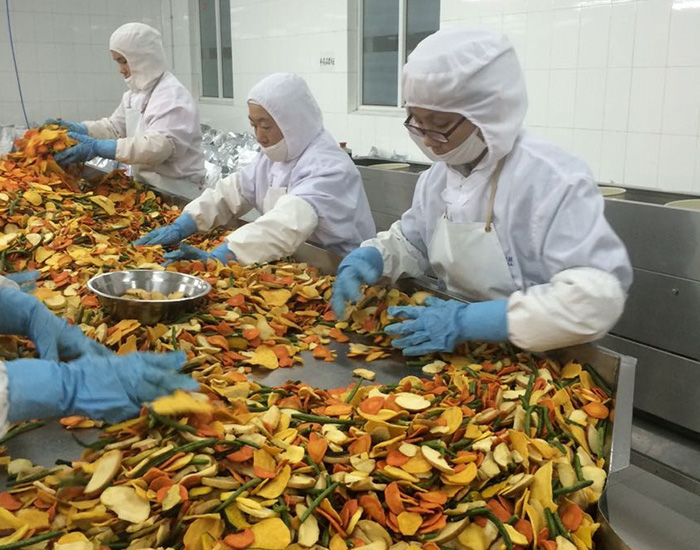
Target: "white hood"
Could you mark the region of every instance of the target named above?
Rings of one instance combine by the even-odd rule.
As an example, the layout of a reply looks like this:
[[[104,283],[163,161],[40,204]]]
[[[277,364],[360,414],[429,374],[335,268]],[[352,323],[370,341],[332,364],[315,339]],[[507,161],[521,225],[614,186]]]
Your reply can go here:
[[[323,129],[322,113],[307,84],[303,78],[297,75],[288,73],[275,73],[258,82],[249,92],[248,101],[261,105],[272,117],[280,128],[286,142],[288,151],[286,161],[292,160],[300,156]]]
[[[488,148],[488,154],[480,164],[486,166],[493,164],[510,152],[519,133],[527,110],[527,95],[523,74],[513,46],[505,35],[496,32],[477,30],[445,29],[437,32],[423,40],[410,55],[403,69],[403,91],[405,106],[423,108],[445,112],[458,112],[480,128]]]
[[[166,68],[165,56],[160,31],[148,25],[134,22],[122,25],[111,35],[109,48],[123,56],[128,62],[135,90],[144,90],[165,72]]]

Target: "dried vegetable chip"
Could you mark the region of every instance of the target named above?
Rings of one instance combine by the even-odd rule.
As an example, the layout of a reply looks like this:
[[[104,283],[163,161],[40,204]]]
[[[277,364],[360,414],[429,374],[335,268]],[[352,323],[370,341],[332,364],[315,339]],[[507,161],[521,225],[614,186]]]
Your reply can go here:
[[[325,390],[300,382],[269,388],[246,376],[252,368],[292,367],[303,349],[331,362],[337,352],[328,344],[348,340],[348,331],[366,336],[371,344],[351,343],[348,355],[372,361],[390,355],[390,340],[381,330],[389,323],[388,306],[421,303],[425,292],[409,297],[395,289],[372,287],[344,321],[336,321],[328,306],[332,280],[306,265],[284,262],[247,267],[192,261],[168,267],[206,278],[214,288],[203,311],[185,315],[168,326],[144,327],[133,321],[112,322],[83,287],[87,279],[101,270],[158,265],[161,247],[129,247],[131,239],[176,217],[180,213],[117,173],[91,187],[52,167],[49,153],[27,145],[0,163],[0,257],[6,270],[39,268],[42,274],[37,295],[91,336],[117,350],[185,350],[189,360],[186,368],[201,385],[202,398],[182,393],[157,401],[139,417],[108,428],[77,462],[47,470],[20,459],[8,463],[9,490],[0,494],[0,533],[6,541],[22,541],[40,535],[62,550],[83,550],[103,546],[140,548],[179,547],[195,550],[312,548],[386,550],[501,548],[593,547],[592,537],[599,526],[587,512],[599,498],[605,483],[604,445],[615,411],[610,390],[582,364],[563,365],[493,344],[463,346],[460,355],[442,354],[418,365],[423,369],[391,386],[374,383],[369,369],[360,369],[348,387]],[[2,340],[2,354],[7,358],[31,355],[31,344],[13,336]],[[214,244],[217,233],[199,242]]]

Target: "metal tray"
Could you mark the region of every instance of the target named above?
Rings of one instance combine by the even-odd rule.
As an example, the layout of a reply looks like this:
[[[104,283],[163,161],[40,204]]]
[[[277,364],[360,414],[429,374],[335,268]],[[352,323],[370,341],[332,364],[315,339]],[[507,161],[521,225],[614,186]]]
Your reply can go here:
[[[613,391],[616,402],[615,419],[612,432],[606,442],[607,466],[609,478],[630,465],[631,431],[632,425],[634,378],[636,359],[616,353],[595,345],[584,345],[558,350],[547,355],[563,363],[572,359],[590,364]],[[353,369],[366,365],[365,361],[346,358],[347,345],[334,342],[330,345],[339,351],[337,360],[331,364],[315,359],[307,351],[303,355],[305,365],[271,371],[255,371],[252,376],[268,385],[282,384],[291,379],[298,379],[322,388],[345,386],[351,381]],[[49,467],[58,459],[70,460],[79,458],[82,449],[67,431],[63,429],[57,421],[51,421],[41,428],[10,441],[7,448],[11,456],[27,458],[38,464]],[[340,257],[305,242],[294,255],[294,260],[317,267],[321,273],[336,273]],[[398,351],[386,359],[373,362],[372,367],[377,373],[376,380],[381,383],[391,384],[410,374],[415,375],[416,369],[407,366]],[[608,520],[605,491],[597,505],[597,520],[602,524],[596,535],[597,546],[606,550],[630,550],[615,532]],[[444,298],[460,299],[460,297],[441,291],[434,280],[422,278],[403,280],[400,286],[404,291],[429,290]],[[77,434],[84,440],[94,439],[100,431],[90,430]],[[168,197],[171,202],[183,204],[187,200]],[[5,484],[5,476],[0,474],[0,491]]]

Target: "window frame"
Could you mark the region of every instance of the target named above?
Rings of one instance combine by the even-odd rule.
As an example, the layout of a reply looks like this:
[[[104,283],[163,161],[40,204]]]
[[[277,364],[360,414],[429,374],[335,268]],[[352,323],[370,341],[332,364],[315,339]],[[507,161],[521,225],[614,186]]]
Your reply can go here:
[[[217,58],[217,97],[204,95],[204,88],[202,64],[202,41],[199,2],[197,2],[197,24],[199,40],[199,77],[198,81],[199,89],[199,101],[206,104],[233,104],[235,99],[235,86],[232,86],[232,97],[223,97],[223,64],[221,21],[221,11],[220,0],[213,0],[215,9],[216,38]],[[232,52],[231,64],[232,66],[232,78],[235,74],[233,64],[233,51]],[[231,48],[233,49],[233,30],[231,27]]]
[[[397,61],[398,65],[397,80],[398,78],[396,105],[372,105],[363,103],[363,87],[364,77],[363,73],[364,45],[364,0],[358,0],[357,13],[357,54],[358,66],[356,87],[357,101],[356,109],[358,113],[390,115],[401,116],[405,111],[402,105],[402,69],[406,62],[406,44],[408,19],[407,14],[407,8],[408,0],[399,0],[399,21]]]

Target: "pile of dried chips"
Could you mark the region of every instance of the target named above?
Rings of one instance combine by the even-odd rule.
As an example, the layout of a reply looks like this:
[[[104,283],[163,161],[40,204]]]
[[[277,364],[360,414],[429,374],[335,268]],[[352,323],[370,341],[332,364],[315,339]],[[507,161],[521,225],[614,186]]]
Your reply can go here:
[[[597,525],[588,512],[601,495],[606,478],[604,443],[614,415],[614,396],[592,369],[574,362],[564,365],[495,344],[476,345],[416,362],[416,374],[391,385],[375,384],[372,369],[355,369],[356,382],[329,391],[298,382],[270,388],[247,378],[251,368],[276,369],[300,362],[299,351],[308,349],[316,358],[333,361],[336,352],[328,346],[329,341],[348,342],[347,331],[362,334],[371,345],[351,344],[349,355],[372,361],[389,355],[382,328],[392,321],[386,312],[389,305],[422,303],[424,292],[409,297],[395,289],[371,287],[346,321],[336,321],[328,305],[332,279],[303,264],[280,262],[250,267],[181,261],[176,268],[208,279],[214,288],[203,311],[183,316],[171,325],[142,326],[135,320],[112,321],[84,289],[85,280],[102,270],[132,267],[159,267],[160,247],[129,247],[128,242],[139,234],[173,219],[179,213],[116,173],[89,190],[64,174],[24,171],[19,155],[13,160],[0,160],[0,220],[6,245],[0,252],[5,269],[40,268],[43,277],[37,294],[51,309],[77,322],[88,335],[119,351],[184,349],[189,359],[186,368],[201,385],[200,394],[177,393],[151,403],[139,417],[107,428],[79,459],[47,470],[20,458],[0,457],[7,466],[9,488],[0,494],[0,550],[21,548],[71,550],[170,548],[193,550],[300,550],[311,548],[384,550],[591,549]],[[4,358],[31,355],[32,343],[13,337],[0,340]],[[84,418],[63,419],[66,427],[93,425]],[[10,437],[32,427],[27,425],[12,429]]]

